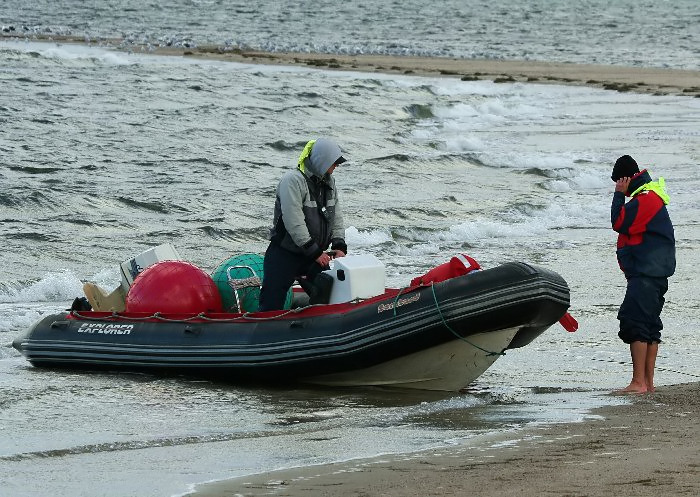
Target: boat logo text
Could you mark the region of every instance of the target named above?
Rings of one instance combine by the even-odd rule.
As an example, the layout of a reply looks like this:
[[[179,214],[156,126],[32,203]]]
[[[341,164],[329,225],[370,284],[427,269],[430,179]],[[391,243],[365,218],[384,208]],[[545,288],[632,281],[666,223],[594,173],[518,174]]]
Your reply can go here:
[[[119,335],[130,334],[133,329],[134,325],[132,324],[99,323],[82,323],[77,333],[91,333]]]
[[[399,307],[408,304],[419,301],[420,296],[419,292],[409,297],[405,298],[401,298],[393,302],[384,304],[380,304],[377,309],[379,313]]]

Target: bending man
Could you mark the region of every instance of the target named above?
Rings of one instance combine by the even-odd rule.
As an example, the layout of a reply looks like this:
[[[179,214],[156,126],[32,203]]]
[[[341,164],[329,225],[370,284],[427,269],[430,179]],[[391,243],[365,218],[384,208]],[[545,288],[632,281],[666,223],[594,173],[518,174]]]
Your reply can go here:
[[[330,245],[335,257],[344,257],[347,251],[347,246],[344,240],[344,226],[334,179],[332,174],[336,166],[345,162],[339,146],[329,139],[321,138],[308,142],[299,158],[298,167],[284,174],[277,188],[272,227],[270,231],[270,243],[265,254],[263,284],[260,296],[260,311],[282,309],[288,291],[296,279],[312,283],[321,271],[328,268],[331,257],[326,251]]]

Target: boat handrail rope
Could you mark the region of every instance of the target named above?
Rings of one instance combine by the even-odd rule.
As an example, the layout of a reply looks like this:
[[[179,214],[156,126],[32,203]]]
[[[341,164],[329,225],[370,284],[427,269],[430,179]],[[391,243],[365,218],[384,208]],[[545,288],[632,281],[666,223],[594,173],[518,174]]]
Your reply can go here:
[[[101,317],[82,315],[78,310],[71,310],[70,315],[83,319],[97,321],[109,321],[115,319],[120,319],[132,321],[146,321],[154,319],[167,322],[176,323],[184,323],[196,320],[200,320],[212,322],[228,323],[240,321],[269,321],[279,319],[291,314],[297,314],[311,308],[326,305],[324,304],[314,304],[306,306],[290,309],[280,314],[276,314],[272,316],[251,316],[252,313],[247,312],[239,316],[231,318],[213,318],[206,315],[206,313],[201,313],[184,318],[174,319],[163,316],[159,311],[147,316],[131,316],[114,311],[109,315]]]
[[[479,346],[473,343],[462,336],[449,326],[443,315],[439,305],[435,290],[434,282],[431,282],[431,289],[436,309],[441,320],[443,325],[454,335],[459,339],[480,350],[484,352],[489,356],[498,355],[505,355],[505,351],[498,352],[490,351]]]

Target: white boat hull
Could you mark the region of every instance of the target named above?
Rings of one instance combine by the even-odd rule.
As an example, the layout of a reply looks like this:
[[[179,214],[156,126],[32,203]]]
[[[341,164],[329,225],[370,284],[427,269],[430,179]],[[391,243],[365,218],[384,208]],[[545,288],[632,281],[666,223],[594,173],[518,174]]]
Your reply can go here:
[[[312,377],[302,380],[309,383],[328,386],[387,386],[414,389],[448,391],[457,391],[467,386],[482,374],[500,357],[500,353],[508,346],[519,328],[506,329],[472,335],[465,339],[458,339],[367,368],[339,373]]]

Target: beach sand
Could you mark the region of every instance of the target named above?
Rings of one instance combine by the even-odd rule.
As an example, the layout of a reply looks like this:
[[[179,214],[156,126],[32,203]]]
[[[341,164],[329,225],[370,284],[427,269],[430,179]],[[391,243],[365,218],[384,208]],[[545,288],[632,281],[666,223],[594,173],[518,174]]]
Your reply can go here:
[[[424,76],[452,77],[467,81],[474,80],[490,80],[496,82],[524,82],[542,84],[564,84],[592,86],[620,92],[634,92],[658,95],[679,95],[700,98],[700,71],[672,69],[530,61],[372,55],[346,55],[311,53],[265,52],[223,48],[218,46],[202,46],[189,48],[167,47],[148,47],[137,45],[127,45],[118,39],[87,39],[83,37],[54,35],[34,35],[30,37],[19,37],[13,33],[0,33],[0,39],[20,41],[38,41],[64,43],[73,43],[110,48],[136,53],[146,53],[220,60],[252,64],[274,64],[307,66],[327,70],[343,70]]]
[[[246,63],[301,65],[329,69],[404,74],[422,76],[443,76],[459,78],[466,81],[477,80],[489,80],[499,83],[523,82],[545,84],[570,84],[592,86],[622,92],[628,91],[660,95],[682,95],[700,98],[700,71],[692,71],[668,69],[526,61],[387,56],[375,55],[337,55],[325,54],[273,53],[237,51],[226,52],[214,47],[203,47],[196,49],[177,50],[173,49],[157,49],[156,53],[181,53],[186,56],[215,58]]]
[[[658,387],[656,393],[624,397],[629,403],[596,409],[585,422],[534,427],[519,433],[504,434],[500,440],[424,452],[279,471],[204,485],[198,488],[195,497],[269,496],[330,497],[390,496],[394,497],[457,496],[501,497],[538,495],[604,497],[619,495],[627,497],[692,496],[700,492],[700,424],[698,418],[700,403],[700,382],[680,385]]]

